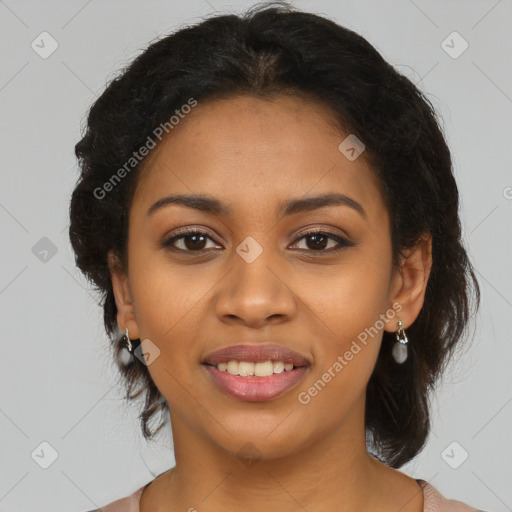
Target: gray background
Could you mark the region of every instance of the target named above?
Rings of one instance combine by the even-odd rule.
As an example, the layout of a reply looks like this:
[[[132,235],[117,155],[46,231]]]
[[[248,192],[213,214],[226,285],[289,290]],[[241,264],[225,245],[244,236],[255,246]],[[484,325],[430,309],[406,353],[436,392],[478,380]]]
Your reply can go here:
[[[127,495],[174,465],[170,429],[153,445],[146,445],[139,431],[136,406],[126,407],[108,351],[98,299],[75,267],[67,233],[69,197],[78,174],[73,150],[88,107],[117,72],[153,40],[215,11],[240,11],[255,2],[177,1],[0,1],[0,118],[1,128],[0,225],[2,245],[0,271],[0,302],[2,341],[0,367],[0,511],[86,511]],[[512,510],[512,444],[510,433],[512,415],[511,356],[512,305],[511,244],[512,176],[510,170],[512,133],[511,0],[434,2],[417,0],[353,2],[320,0],[294,2],[298,7],[326,15],[363,35],[394,65],[426,92],[442,116],[461,194],[464,235],[482,287],[482,306],[467,346],[447,372],[432,401],[433,429],[424,451],[402,471],[430,482],[446,495],[480,508],[495,511]],[[44,59],[30,46],[45,30],[59,43],[56,51]],[[441,43],[455,30],[470,44],[465,52],[453,59]],[[463,42],[457,35],[446,41],[452,54],[460,52]],[[53,449],[59,456],[46,470],[39,465],[50,462]]]

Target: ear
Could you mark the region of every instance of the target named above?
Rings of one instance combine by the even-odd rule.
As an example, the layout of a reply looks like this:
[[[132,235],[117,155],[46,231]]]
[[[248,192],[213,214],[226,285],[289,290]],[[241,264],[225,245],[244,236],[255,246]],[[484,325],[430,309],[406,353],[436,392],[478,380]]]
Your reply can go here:
[[[134,304],[129,287],[128,277],[126,272],[123,268],[116,253],[111,250],[108,254],[108,262],[117,311],[117,320],[119,328],[124,333],[128,327],[130,339],[137,339],[140,337],[135,315]]]
[[[398,318],[402,321],[404,329],[408,328],[416,319],[423,305],[427,284],[429,278],[432,265],[432,234],[425,234],[415,247],[404,252],[401,260],[399,269],[394,269],[390,287],[390,307],[395,304],[394,310],[398,312],[394,318],[386,320],[385,330],[389,332],[395,332],[398,328]],[[401,304],[401,309],[398,308],[397,304]]]

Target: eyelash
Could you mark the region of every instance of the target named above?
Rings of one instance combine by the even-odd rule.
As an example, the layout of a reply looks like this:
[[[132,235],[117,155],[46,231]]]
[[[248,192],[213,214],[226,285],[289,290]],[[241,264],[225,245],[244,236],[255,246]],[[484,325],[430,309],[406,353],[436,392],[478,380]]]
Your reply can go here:
[[[300,237],[295,240],[295,243],[309,236],[316,235],[324,235],[340,244],[340,246],[333,249],[321,250],[301,249],[299,250],[314,253],[318,253],[321,255],[337,253],[348,247],[352,247],[355,245],[344,238],[338,235],[328,232],[320,230],[311,230],[300,235]],[[174,242],[180,239],[195,235],[203,235],[217,244],[219,244],[205,232],[197,229],[190,228],[181,230],[173,236],[165,239],[161,243],[162,247],[172,251],[194,253],[198,255],[204,254],[207,249],[203,249],[195,251],[181,249],[171,246]]]

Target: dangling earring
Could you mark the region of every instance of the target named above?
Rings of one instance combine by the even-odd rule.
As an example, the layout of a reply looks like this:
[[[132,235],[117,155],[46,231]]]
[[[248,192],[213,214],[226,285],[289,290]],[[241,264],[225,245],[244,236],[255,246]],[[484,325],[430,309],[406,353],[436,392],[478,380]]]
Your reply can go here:
[[[121,341],[122,346],[126,348],[131,354],[133,350],[133,349],[129,335],[128,328],[126,328],[125,334],[122,336]]]
[[[393,345],[392,353],[393,357],[398,364],[404,363],[407,359],[408,355],[408,351],[407,347],[408,339],[402,327],[402,321],[398,319],[398,329],[396,333],[396,338],[397,342]]]

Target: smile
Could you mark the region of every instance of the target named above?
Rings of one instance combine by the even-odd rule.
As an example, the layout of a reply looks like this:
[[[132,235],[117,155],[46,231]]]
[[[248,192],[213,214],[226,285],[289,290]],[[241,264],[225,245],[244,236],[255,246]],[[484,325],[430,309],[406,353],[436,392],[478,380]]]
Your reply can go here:
[[[293,368],[263,376],[231,374],[229,371],[220,369],[216,366],[203,364],[209,376],[220,390],[231,397],[239,400],[252,402],[259,401],[266,401],[278,398],[297,385],[303,379],[307,370],[306,366]],[[259,365],[264,365],[267,363],[256,363],[245,362],[242,366],[242,372],[246,368],[252,365],[253,369]],[[232,365],[231,366],[233,372],[238,361],[231,361],[228,363],[221,363],[217,366]],[[267,362],[277,366],[277,370],[284,365],[281,361]]]
[[[276,361],[254,362],[232,360],[228,362],[222,362],[216,365],[217,369],[221,371],[226,372],[232,375],[264,377],[274,374],[278,374],[284,371],[291,371],[295,366],[291,363],[285,363],[282,361]]]

